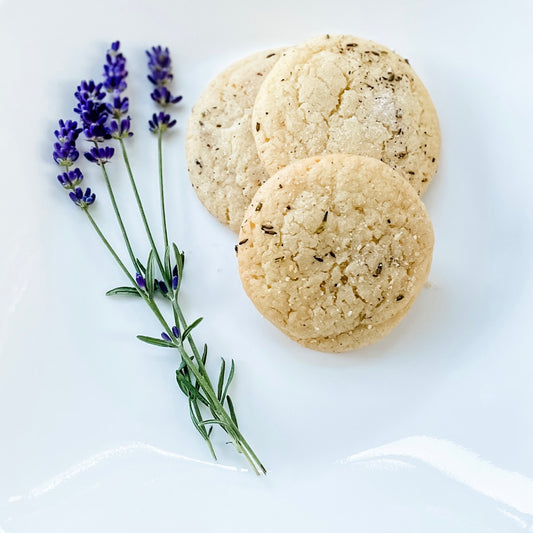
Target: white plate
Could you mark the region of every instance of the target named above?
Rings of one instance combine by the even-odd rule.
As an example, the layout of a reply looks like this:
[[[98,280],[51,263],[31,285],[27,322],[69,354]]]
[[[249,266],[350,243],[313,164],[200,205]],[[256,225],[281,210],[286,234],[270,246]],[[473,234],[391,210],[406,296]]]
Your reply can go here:
[[[0,47],[2,120],[0,146],[2,161],[0,355],[0,533],[232,531],[497,532],[533,531],[533,321],[532,113],[531,2],[380,2],[331,0],[319,7],[303,1],[103,2],[28,2],[0,1]],[[291,44],[323,32],[348,32],[381,42],[409,58],[431,93],[441,118],[443,149],[439,172],[425,197],[435,228],[436,244],[430,283],[402,324],[387,339],[357,353],[335,356],[308,351],[288,340],[257,313],[240,288],[233,248],[236,237],[202,209],[188,182],[183,152],[184,128],[190,108],[210,78],[230,62],[258,49]],[[188,254],[183,304],[189,317],[205,316],[197,338],[209,342],[213,364],[221,354],[237,361],[233,394],[242,429],[269,470],[267,478],[256,478],[220,435],[215,438],[220,460],[215,464],[189,421],[186,403],[174,383],[175,355],[137,342],[135,334],[158,335],[160,328],[139,303],[104,297],[105,290],[122,283],[122,276],[58,184],[50,153],[57,119],[72,117],[73,89],[80,79],[100,76],[104,50],[118,37],[129,60],[129,91],[134,119],[133,164],[152,217],[158,218],[154,141],[144,126],[152,110],[145,74],[144,48],[160,43],[172,48],[177,89],[185,97],[177,115],[180,127],[165,146],[172,235]],[[95,168],[87,176],[99,198],[93,213],[106,229],[112,227],[104,187]],[[117,164],[111,168],[127,218],[136,214],[126,180]],[[146,252],[141,226],[134,228],[135,242]]]

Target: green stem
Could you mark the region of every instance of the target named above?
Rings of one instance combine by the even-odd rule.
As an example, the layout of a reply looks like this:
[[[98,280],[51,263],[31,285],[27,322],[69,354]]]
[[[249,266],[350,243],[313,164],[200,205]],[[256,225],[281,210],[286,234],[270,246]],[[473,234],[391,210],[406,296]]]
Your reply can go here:
[[[127,153],[126,147],[123,139],[119,139],[123,158],[125,163],[138,208],[143,222],[146,233],[160,270],[167,284],[171,281],[167,279],[161,259],[153,238],[146,216],[144,209],[133,174]]]
[[[129,255],[135,270],[137,270],[136,259],[134,254],[120,213],[110,181],[107,171],[104,164],[101,165],[107,188],[113,207],[115,214],[123,236]]]
[[[163,131],[159,130],[158,137],[158,161],[159,177],[160,195],[161,209],[163,232],[164,235],[165,251],[168,247],[168,238],[166,216],[164,195],[163,176],[162,146],[162,132]]]
[[[84,208],[83,210],[87,216],[93,227],[100,238],[106,247],[120,267],[124,273],[128,278],[133,285],[138,290],[139,294],[144,295],[126,267],[107,239],[105,237],[94,219],[87,208]]]

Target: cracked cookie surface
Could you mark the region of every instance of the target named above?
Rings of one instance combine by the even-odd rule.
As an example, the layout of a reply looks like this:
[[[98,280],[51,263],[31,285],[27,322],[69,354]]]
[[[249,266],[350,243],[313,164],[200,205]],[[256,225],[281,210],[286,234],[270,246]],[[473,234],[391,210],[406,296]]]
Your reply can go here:
[[[210,82],[194,106],[188,122],[186,138],[186,156],[190,179],[199,198],[204,205],[219,221],[230,226],[232,230],[238,232],[245,211],[257,189],[269,176],[259,158],[252,132],[251,119],[253,104],[260,86],[266,76],[280,56],[281,50],[268,50],[251,55],[229,66]]]
[[[420,194],[424,192],[436,171],[440,153],[440,133],[437,114],[428,92],[406,60],[394,52],[379,44],[352,36],[340,35],[317,37],[286,51],[265,79],[258,93],[252,118],[253,130],[260,158],[271,175],[294,160],[326,153],[350,153],[379,159],[398,171]]]
[[[389,333],[406,314],[425,282],[430,269],[434,239],[432,225],[424,205],[412,187],[388,166],[372,158],[342,154],[332,154],[297,161],[281,170],[259,189],[246,212],[241,228],[237,252],[240,276],[244,289],[258,310],[270,321],[292,339],[309,348],[330,352],[343,352],[371,344]]]

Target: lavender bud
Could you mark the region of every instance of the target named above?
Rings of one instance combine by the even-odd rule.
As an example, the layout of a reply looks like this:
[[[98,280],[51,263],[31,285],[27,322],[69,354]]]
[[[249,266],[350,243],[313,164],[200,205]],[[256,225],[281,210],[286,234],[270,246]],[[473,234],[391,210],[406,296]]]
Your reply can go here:
[[[137,273],[136,274],[136,280],[137,284],[141,289],[145,289],[146,287],[146,280],[141,274]]]
[[[169,90],[165,87],[156,87],[150,96],[156,103],[163,107],[165,107],[170,104],[176,104],[182,100],[182,96],[174,97]]]
[[[86,189],[85,194],[80,187],[77,187],[74,192],[70,192],[69,196],[74,203],[80,207],[84,209],[95,202],[95,194],[91,193],[91,189],[89,188]]]
[[[159,288],[163,294],[167,294],[168,293],[168,289],[167,286],[164,281],[160,281],[158,282]]]
[[[79,157],[79,153],[76,148],[74,144],[68,143],[63,144],[59,143],[54,143],[53,157],[54,161],[59,165],[67,168],[71,166]]]
[[[149,69],[152,74],[163,71],[168,75],[173,76],[170,74],[171,64],[171,60],[169,50],[168,48],[163,49],[161,46],[152,47],[151,51],[145,51],[149,59],[148,64]]]
[[[180,337],[180,331],[178,327],[174,326],[172,328],[172,332],[175,338],[176,337],[178,340]]]
[[[83,176],[79,168],[76,168],[71,171],[65,172],[57,177],[59,181],[63,187],[69,189],[73,189],[80,184],[83,179]]]
[[[106,104],[106,109],[114,118],[118,119],[127,113],[129,109],[129,99],[126,97],[121,99],[120,96],[113,96],[113,104]]]
[[[134,134],[128,130],[130,130],[131,119],[129,116],[125,119],[119,120],[112,120],[110,124],[109,130],[112,138],[117,139],[123,139],[127,137],[130,137]]]
[[[63,144],[63,143],[74,144],[82,130],[82,129],[77,127],[77,121],[66,120],[68,121],[59,120],[59,129],[54,131],[54,133],[59,142]]]
[[[176,120],[171,120],[171,116],[163,112],[158,113],[160,114],[153,114],[152,118],[149,122],[149,128],[151,132],[156,133],[163,132],[172,127],[176,124]]]
[[[172,289],[175,291],[177,289],[178,285],[178,277],[176,274],[172,279]]]
[[[172,340],[169,335],[165,332],[162,332],[161,335],[162,339],[168,342],[172,342]]]

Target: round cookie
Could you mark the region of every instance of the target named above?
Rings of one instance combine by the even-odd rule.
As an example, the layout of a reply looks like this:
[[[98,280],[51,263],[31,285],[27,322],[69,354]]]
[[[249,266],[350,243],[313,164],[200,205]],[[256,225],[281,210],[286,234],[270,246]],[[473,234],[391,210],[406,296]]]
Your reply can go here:
[[[194,106],[188,122],[186,138],[186,156],[190,179],[199,198],[206,208],[220,221],[230,226],[232,230],[238,232],[245,210],[259,186],[269,177],[258,157],[255,143],[251,129],[251,117],[253,105],[260,86],[266,76],[280,56],[281,50],[268,50],[251,55],[229,66],[210,82]]]
[[[271,175],[294,160],[326,153],[350,153],[379,159],[400,172],[420,194],[424,192],[436,171],[440,152],[440,133],[437,114],[428,92],[407,61],[392,51],[376,43],[347,35],[333,36],[326,35],[308,41],[285,52],[266,78],[258,93],[253,112],[253,130],[260,158]]]
[[[415,191],[395,170],[375,159],[347,154],[330,154],[297,161],[281,170],[259,189],[246,212],[241,228],[237,250],[240,276],[244,289],[260,313],[291,338],[308,348],[330,352],[343,352],[371,344],[388,334],[404,317],[425,283],[430,269],[434,239],[432,225],[424,205]]]

